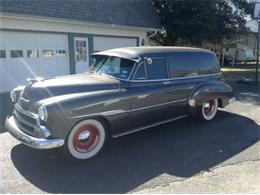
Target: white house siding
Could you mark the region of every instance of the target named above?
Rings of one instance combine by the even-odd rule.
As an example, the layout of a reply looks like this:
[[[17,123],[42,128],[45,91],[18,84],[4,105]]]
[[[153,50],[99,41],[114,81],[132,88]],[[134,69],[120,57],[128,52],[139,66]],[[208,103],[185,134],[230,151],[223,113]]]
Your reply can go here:
[[[110,37],[94,36],[93,40],[94,50],[95,52],[100,51],[106,50],[108,49],[124,47],[137,46],[137,40],[134,38],[126,38]]]
[[[63,32],[68,33],[68,32],[75,33],[92,34],[101,35],[120,36],[131,37],[135,37],[139,38],[139,45],[141,45],[142,41],[146,36],[147,31],[154,29],[127,27],[119,27],[111,25],[102,25],[88,24],[83,22],[67,21],[59,20],[61,21],[49,19],[41,19],[33,18],[35,19],[21,17],[3,16],[1,18],[1,27],[8,29],[13,29],[41,31]]]

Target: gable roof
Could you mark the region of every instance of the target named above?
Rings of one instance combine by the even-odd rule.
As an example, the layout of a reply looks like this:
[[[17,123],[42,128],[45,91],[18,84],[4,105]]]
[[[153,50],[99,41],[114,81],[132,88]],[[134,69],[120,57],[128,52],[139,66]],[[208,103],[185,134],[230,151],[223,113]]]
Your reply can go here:
[[[5,13],[12,14],[27,15],[45,17],[74,20],[90,22],[104,24],[112,24],[117,25],[138,27],[149,28],[153,28],[157,29],[161,28],[160,21],[153,8],[152,0],[0,0],[0,12]]]

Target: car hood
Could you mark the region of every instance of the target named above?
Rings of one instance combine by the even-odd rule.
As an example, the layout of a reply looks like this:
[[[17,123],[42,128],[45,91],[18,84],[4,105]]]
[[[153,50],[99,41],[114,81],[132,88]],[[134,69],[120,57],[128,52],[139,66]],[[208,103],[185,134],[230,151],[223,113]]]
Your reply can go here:
[[[91,74],[81,74],[77,75],[73,75],[57,77],[50,79],[44,79],[40,81],[34,82],[29,83],[26,87],[23,93],[23,97],[31,102],[34,102],[51,97],[69,94],[98,91],[103,90],[107,90],[118,89],[120,86],[120,81],[114,78],[99,75]]]

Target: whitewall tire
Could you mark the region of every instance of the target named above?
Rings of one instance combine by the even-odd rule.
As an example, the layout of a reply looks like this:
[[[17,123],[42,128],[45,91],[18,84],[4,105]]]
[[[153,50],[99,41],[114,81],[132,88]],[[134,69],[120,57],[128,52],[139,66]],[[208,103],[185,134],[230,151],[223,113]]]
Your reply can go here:
[[[209,121],[211,120],[216,116],[218,108],[218,100],[216,99],[212,99],[204,102],[203,103],[201,107],[201,115],[202,119],[207,120],[205,121]]]
[[[92,119],[88,119],[83,121],[82,121],[73,127],[68,137],[66,142],[68,151],[71,156],[77,159],[83,160],[91,158],[98,154],[101,150],[105,144],[107,138],[107,134],[105,128],[103,124],[97,120]]]

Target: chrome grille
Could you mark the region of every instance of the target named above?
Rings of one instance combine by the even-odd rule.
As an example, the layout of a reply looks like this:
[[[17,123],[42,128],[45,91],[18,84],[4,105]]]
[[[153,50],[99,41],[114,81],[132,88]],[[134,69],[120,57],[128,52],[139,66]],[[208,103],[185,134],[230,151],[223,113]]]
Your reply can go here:
[[[25,88],[23,92],[22,98],[23,97],[24,99],[28,99],[29,97],[29,93],[32,83],[29,83]]]
[[[17,122],[17,124],[21,130],[29,134],[34,135],[34,130],[38,125],[38,118],[35,114],[27,112],[28,111],[23,110],[20,106],[16,104],[15,106],[14,113],[15,118]]]

